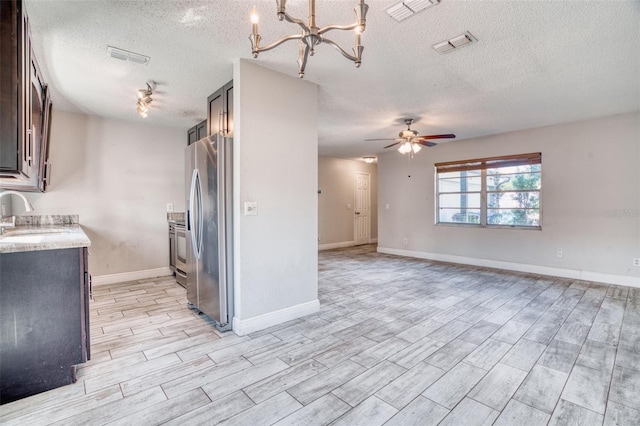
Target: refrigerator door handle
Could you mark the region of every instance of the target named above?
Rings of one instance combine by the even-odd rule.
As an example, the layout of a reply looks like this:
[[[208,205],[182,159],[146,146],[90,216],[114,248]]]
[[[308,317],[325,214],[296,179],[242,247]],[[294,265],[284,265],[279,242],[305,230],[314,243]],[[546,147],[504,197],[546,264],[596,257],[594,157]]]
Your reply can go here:
[[[187,221],[188,221],[187,225],[191,236],[192,247],[195,258],[200,258],[200,250],[202,246],[201,241],[201,227],[198,222],[201,217],[201,193],[198,170],[194,169],[192,176],[189,200],[190,198]]]

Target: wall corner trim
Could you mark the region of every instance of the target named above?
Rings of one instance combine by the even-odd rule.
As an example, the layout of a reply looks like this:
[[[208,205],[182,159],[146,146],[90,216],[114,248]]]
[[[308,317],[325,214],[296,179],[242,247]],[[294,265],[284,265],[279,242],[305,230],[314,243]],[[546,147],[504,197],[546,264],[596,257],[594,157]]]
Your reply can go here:
[[[98,285],[111,284],[121,282],[138,280],[158,277],[162,277],[172,275],[172,270],[168,267],[159,268],[112,274],[92,276],[92,285]]]
[[[640,277],[609,274],[573,269],[558,268],[539,265],[518,263],[467,257],[452,255],[399,249],[384,247],[378,247],[377,251],[381,253],[437,261],[484,267],[536,274],[550,276],[575,279],[640,288]]]
[[[245,319],[233,318],[233,330],[236,334],[241,336],[292,320],[318,312],[320,307],[320,301],[317,299],[311,301],[289,307],[257,316]]]

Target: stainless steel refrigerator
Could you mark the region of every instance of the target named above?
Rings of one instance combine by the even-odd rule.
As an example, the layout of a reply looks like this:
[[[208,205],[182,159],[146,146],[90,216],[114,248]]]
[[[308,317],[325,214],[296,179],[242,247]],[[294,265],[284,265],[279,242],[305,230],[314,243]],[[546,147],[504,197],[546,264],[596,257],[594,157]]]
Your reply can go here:
[[[187,269],[187,298],[190,305],[215,321],[215,326],[221,330],[230,330],[233,313],[233,284],[232,181],[232,139],[213,134],[186,147],[186,185]]]

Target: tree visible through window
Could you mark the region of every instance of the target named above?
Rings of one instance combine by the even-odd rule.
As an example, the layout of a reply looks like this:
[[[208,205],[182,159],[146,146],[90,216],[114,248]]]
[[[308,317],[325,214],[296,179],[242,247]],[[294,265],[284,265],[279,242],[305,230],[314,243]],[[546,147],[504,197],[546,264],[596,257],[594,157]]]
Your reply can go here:
[[[442,163],[436,163],[437,223],[468,224],[484,226],[531,227],[540,228],[541,153],[528,154]]]

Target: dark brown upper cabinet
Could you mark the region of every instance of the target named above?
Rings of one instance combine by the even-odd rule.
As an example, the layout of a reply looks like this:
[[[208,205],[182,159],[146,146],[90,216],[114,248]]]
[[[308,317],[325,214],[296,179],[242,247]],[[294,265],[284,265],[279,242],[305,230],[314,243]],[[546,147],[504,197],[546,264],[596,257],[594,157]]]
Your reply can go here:
[[[212,135],[218,133],[224,136],[233,136],[233,80],[222,87],[209,96],[207,100],[208,108],[208,135]]]
[[[195,142],[207,136],[207,120],[203,120],[203,121],[189,129],[187,135],[188,136],[187,145],[190,145]]]
[[[32,49],[28,18],[22,0],[0,1],[0,189],[11,189],[23,191],[45,191],[49,179],[50,167],[48,160],[49,133],[51,110],[50,93],[41,73]]]

